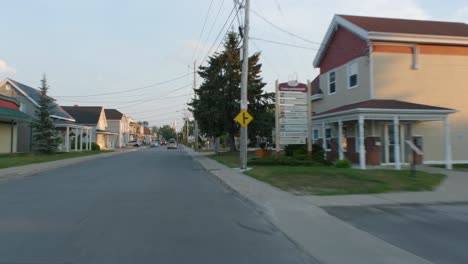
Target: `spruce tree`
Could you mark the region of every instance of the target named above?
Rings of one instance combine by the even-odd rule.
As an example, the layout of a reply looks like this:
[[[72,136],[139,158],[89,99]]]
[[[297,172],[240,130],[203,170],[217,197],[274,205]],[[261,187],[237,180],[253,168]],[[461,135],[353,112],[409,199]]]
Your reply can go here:
[[[53,122],[50,116],[50,107],[52,104],[52,99],[47,95],[49,88],[45,74],[41,81],[39,107],[35,112],[37,116],[37,120],[33,123],[34,135],[33,140],[34,138],[33,144],[35,151],[43,153],[52,154],[57,151],[60,140],[55,129]]]

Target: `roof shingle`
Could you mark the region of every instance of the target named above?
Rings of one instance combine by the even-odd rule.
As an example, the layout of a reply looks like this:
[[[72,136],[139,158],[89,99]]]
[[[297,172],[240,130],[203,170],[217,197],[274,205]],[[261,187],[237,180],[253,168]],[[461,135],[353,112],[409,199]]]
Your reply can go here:
[[[106,115],[106,119],[109,120],[121,120],[123,116],[123,114],[117,110],[115,109],[104,109]]]
[[[76,123],[86,125],[96,125],[99,121],[100,116],[103,108],[102,106],[62,106],[62,108],[75,118],[76,122]]]

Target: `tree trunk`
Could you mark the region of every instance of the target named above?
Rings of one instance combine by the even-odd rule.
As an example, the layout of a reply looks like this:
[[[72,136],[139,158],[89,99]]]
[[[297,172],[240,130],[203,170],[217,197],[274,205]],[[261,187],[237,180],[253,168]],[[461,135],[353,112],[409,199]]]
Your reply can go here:
[[[234,134],[229,134],[229,139],[230,143],[229,141],[230,147],[230,152],[235,152],[237,151],[236,147]]]

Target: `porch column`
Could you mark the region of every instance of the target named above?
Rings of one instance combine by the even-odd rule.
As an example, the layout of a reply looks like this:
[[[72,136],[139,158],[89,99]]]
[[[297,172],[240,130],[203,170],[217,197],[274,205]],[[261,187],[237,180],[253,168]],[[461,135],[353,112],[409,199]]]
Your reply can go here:
[[[398,116],[394,116],[393,120],[394,142],[394,155],[395,165],[395,169],[399,170],[401,169],[400,152],[400,140],[399,131],[399,121]]]
[[[78,151],[78,128],[75,128],[75,134],[74,132],[75,136],[75,151]]]
[[[337,134],[338,140],[338,146],[339,156],[339,160],[342,160],[344,158],[342,144],[342,136],[343,132],[342,127],[342,120],[339,120],[338,123],[338,136]]]
[[[11,122],[11,129],[10,134],[11,132],[10,143],[10,153],[13,153],[14,151],[14,126],[15,124],[13,119]]]
[[[452,170],[453,169],[452,162],[452,148],[451,143],[450,126],[448,117],[447,115],[444,119],[444,124],[445,152],[445,157],[446,169]]]
[[[359,159],[360,169],[366,169],[366,157],[365,148],[364,141],[365,143],[364,132],[364,116],[360,115],[359,114],[358,120],[359,140]]]
[[[69,128],[67,125],[66,129],[65,142],[66,148],[66,152],[70,152],[70,141],[69,132]]]
[[[92,150],[92,146],[91,142],[92,140],[91,129],[88,129],[88,150]]]
[[[326,137],[326,132],[325,121],[323,121],[322,124],[322,145],[324,152],[324,158],[327,159],[327,153],[326,148],[327,150]]]
[[[79,147],[80,151],[84,150],[82,149],[83,143],[83,130],[84,129],[80,128],[80,145]]]

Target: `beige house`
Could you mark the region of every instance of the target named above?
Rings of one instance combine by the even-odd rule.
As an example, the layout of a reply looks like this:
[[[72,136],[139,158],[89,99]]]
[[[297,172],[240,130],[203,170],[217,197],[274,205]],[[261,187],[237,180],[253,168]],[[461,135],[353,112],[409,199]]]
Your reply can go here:
[[[130,140],[130,118],[125,115],[119,111],[115,109],[105,109],[105,113],[108,126],[107,129],[109,131],[117,134],[118,135],[114,138],[115,142],[114,143],[115,147],[120,148],[125,147]]]
[[[391,165],[398,169],[403,165],[414,161],[426,164],[446,164],[447,168],[452,168],[452,163],[468,163],[468,107],[466,100],[468,93],[468,25],[463,23],[439,22],[336,15],[333,19],[324,38],[323,43],[314,60],[314,66],[320,69],[320,75],[312,82],[313,140],[325,148],[329,159],[349,158],[363,169],[368,165]],[[413,149],[422,150],[422,155],[413,155]]]
[[[83,142],[94,142],[99,145],[101,149],[115,149],[115,142],[118,134],[107,130],[108,124],[105,112],[102,106],[76,106],[62,106],[63,109],[72,116],[76,121],[76,123],[82,126],[86,126],[91,128],[89,134],[83,136]]]

